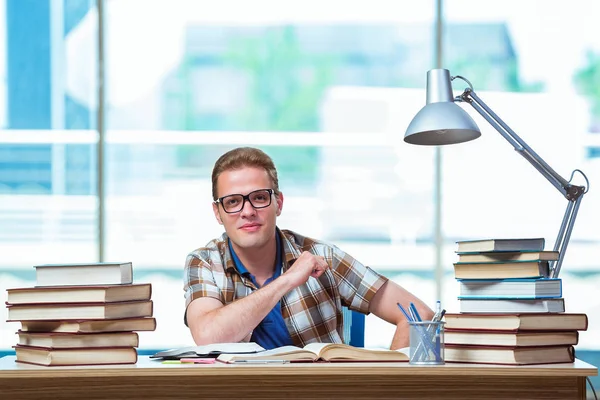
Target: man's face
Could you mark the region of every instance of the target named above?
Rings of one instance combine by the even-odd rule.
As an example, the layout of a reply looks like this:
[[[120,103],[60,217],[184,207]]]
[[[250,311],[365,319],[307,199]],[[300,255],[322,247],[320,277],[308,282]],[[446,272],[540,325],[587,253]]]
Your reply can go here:
[[[241,211],[233,213],[226,213],[221,204],[213,203],[213,211],[218,222],[223,225],[228,236],[236,247],[249,250],[262,247],[275,238],[276,218],[280,215],[283,203],[283,194],[277,195],[273,194],[271,198],[271,204],[264,208],[255,209],[250,202],[246,200]],[[272,189],[272,183],[267,172],[263,169],[251,167],[245,167],[241,169],[225,171],[219,175],[217,183],[217,194],[220,198],[234,194],[247,195],[254,191],[262,189]]]

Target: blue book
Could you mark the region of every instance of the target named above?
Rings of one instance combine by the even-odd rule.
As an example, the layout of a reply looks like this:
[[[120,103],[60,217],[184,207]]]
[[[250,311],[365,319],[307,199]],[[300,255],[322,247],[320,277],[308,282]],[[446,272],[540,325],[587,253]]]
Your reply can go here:
[[[460,293],[458,299],[533,299],[556,298],[562,297],[562,280],[559,278],[554,278],[528,279],[459,279]]]

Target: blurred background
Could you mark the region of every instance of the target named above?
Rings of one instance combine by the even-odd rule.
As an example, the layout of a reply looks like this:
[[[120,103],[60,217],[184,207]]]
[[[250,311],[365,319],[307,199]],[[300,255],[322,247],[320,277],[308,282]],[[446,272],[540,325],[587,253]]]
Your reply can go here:
[[[354,257],[401,284],[432,305],[439,297],[448,311],[457,311],[458,284],[453,280],[456,240],[496,237],[545,237],[547,250],[552,248],[568,202],[471,108],[467,108],[484,133],[478,141],[438,149],[407,145],[402,140],[408,123],[425,102],[426,71],[439,65],[469,79],[482,99],[565,179],[576,167],[586,172],[592,188],[583,201],[562,270],[567,311],[588,313],[590,324],[576,349],[587,355],[600,350],[600,298],[593,295],[600,284],[600,217],[599,213],[600,145],[600,3],[594,0],[481,2],[473,0],[422,1],[352,0],[303,1],[245,0],[0,0],[0,291],[5,301],[6,289],[34,284],[33,264],[104,261],[133,261],[135,282],[152,282],[157,331],[140,333],[140,349],[163,349],[194,344],[183,322],[184,302],[181,278],[186,254],[222,233],[211,212],[210,171],[222,152],[240,145],[257,145],[276,161],[286,204],[278,226],[335,243]],[[365,341],[368,347],[389,346],[394,328],[368,316]],[[0,350],[9,350],[16,342],[17,324],[6,322],[6,309],[0,311]],[[454,82],[456,95],[464,89],[464,83]]]

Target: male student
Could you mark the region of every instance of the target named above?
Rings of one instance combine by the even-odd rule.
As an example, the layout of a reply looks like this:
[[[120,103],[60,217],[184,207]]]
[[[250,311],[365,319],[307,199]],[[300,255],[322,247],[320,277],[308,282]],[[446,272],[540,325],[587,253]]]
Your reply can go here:
[[[335,246],[277,227],[276,220],[283,210],[284,196],[279,190],[277,171],[271,158],[260,149],[245,147],[232,150],[222,155],[215,164],[212,173],[213,212],[217,221],[226,230],[223,235],[189,254],[186,261],[184,283],[186,304],[185,321],[197,345],[231,342],[253,341],[268,349],[288,345],[303,346],[312,342],[343,343],[342,305],[365,314],[371,313],[397,326],[390,348],[395,349],[409,345],[408,323],[396,303],[408,307],[412,301],[423,319],[431,319],[434,313],[421,301],[402,287],[378,274]],[[348,193],[349,201],[354,197]]]

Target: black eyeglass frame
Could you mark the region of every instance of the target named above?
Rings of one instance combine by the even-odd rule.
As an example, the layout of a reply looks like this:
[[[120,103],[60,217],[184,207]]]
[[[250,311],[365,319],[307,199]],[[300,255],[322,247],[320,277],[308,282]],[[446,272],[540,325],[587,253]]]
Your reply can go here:
[[[254,209],[261,209],[269,207],[272,203],[272,197],[275,193],[275,189],[258,189],[251,192],[246,195],[238,194],[232,194],[221,197],[217,199],[214,203],[221,204],[223,211],[229,214],[237,213],[242,211],[245,205],[246,201],[248,201]],[[239,210],[233,211],[227,211],[222,201],[227,198],[233,196],[241,196],[243,200],[242,201],[241,206]],[[250,199],[251,195],[258,192],[262,192],[265,191],[269,193],[269,201],[267,205],[261,206],[255,206]]]

